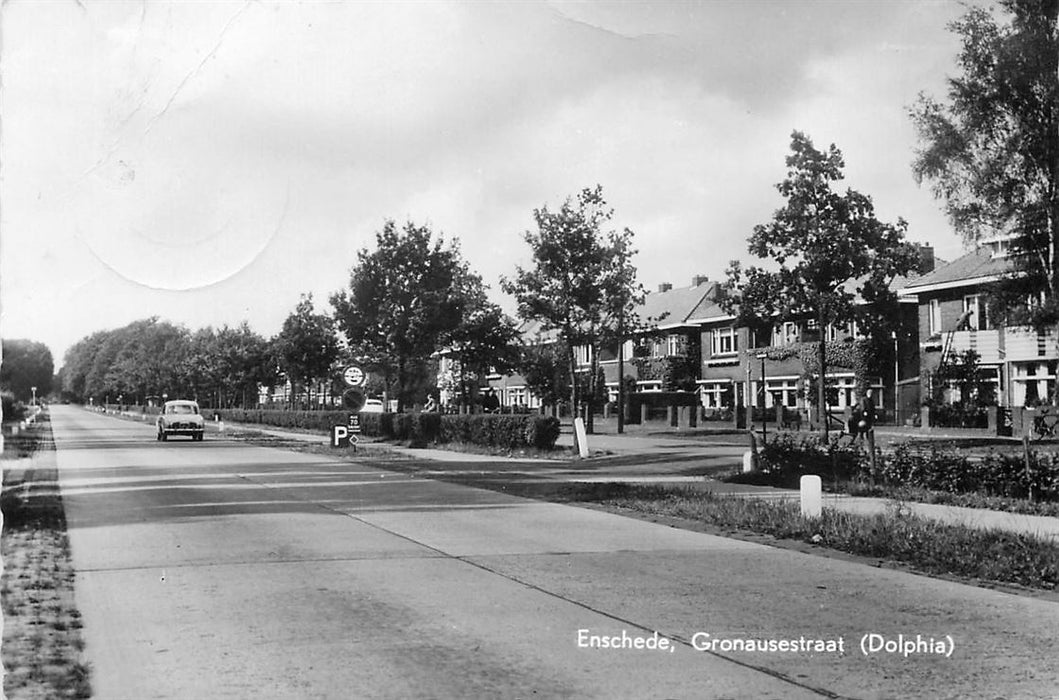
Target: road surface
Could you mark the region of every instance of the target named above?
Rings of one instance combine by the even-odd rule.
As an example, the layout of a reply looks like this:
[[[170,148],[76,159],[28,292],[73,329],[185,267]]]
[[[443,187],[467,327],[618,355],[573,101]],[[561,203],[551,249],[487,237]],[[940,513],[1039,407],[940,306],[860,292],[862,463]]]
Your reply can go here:
[[[153,427],[58,405],[52,419],[93,686],[99,698],[568,698],[1054,697],[1059,687],[1059,605],[1052,602],[667,527],[588,509],[529,501],[356,464],[220,439],[155,442]],[[599,648],[607,644],[669,648]]]

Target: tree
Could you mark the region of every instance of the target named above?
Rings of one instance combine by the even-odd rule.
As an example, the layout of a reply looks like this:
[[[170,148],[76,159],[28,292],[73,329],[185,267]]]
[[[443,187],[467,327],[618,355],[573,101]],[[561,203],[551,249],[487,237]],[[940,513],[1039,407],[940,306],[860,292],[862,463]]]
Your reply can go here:
[[[33,396],[35,386],[37,398],[41,398],[51,391],[54,368],[54,361],[50,350],[42,343],[25,339],[3,339],[2,344],[2,363],[0,363],[0,386],[14,395],[17,400],[28,402]]]
[[[586,347],[590,358],[589,379],[591,387],[585,399],[588,430],[592,429],[593,395],[597,392],[599,347],[622,338],[625,330],[633,325],[633,310],[644,298],[643,289],[635,280],[636,269],[627,263],[636,252],[632,247],[633,232],[627,228],[620,232],[602,230],[612,218],[613,210],[607,208],[601,186],[583,189],[575,199],[568,198],[556,213],[545,207],[533,211],[538,231],[526,231],[523,237],[532,250],[533,266],[528,269],[517,267],[514,279],[502,279],[503,290],[517,299],[519,317],[539,321],[542,332],[557,331],[565,348],[569,371],[571,409],[576,414],[581,396],[577,390],[577,347]]]
[[[759,327],[777,321],[815,319],[821,332],[817,345],[817,403],[822,415],[826,401],[826,335],[822,332],[828,325],[845,323],[854,318],[856,296],[883,299],[889,284],[896,276],[908,274],[919,262],[917,249],[903,240],[907,224],[900,218],[895,226],[877,221],[871,198],[848,188],[843,195],[834,191],[831,185],[843,179],[844,162],[840,151],[833,144],[825,151],[817,151],[808,137],[796,130],[792,135],[790,155],[786,159],[788,177],[776,186],[787,204],[774,213],[772,222],[756,226],[748,241],[748,251],[759,259],[772,260],[779,269],[771,270],[752,266],[744,270],[737,260],[730,264],[723,305],[738,314],[738,322]],[[822,416],[820,430],[827,435],[827,420]]]
[[[948,80],[948,104],[943,104],[923,94],[910,112],[921,142],[913,167],[917,181],[930,180],[935,197],[941,199],[956,230],[969,242],[998,235],[1009,236],[1011,271],[989,291],[992,316],[1013,325],[1026,323],[1039,329],[1059,323],[1059,25],[1059,0],[1002,0],[997,4],[1004,16],[983,8],[972,8],[949,28],[963,39],[958,64],[961,74]]]
[[[383,376],[388,386],[396,389],[399,411],[415,399],[432,354],[445,345],[462,322],[469,303],[465,293],[467,269],[455,244],[446,246],[443,237],[434,238],[430,228],[408,222],[401,231],[391,219],[376,233],[376,250],[362,249],[358,254],[358,263],[351,271],[349,289],[336,292],[331,298],[338,327],[344,332],[353,355],[369,369]]]
[[[309,392],[316,381],[326,377],[338,355],[338,346],[333,319],[328,315],[315,313],[311,294],[302,296],[294,311],[287,317],[279,334],[274,342],[281,369],[292,383],[292,404],[297,393],[297,383],[301,381]]]
[[[528,344],[523,350],[519,365],[520,370],[525,379],[527,388],[546,405],[556,405],[570,395],[571,387],[566,349],[553,342],[538,342]]]
[[[464,300],[464,310],[458,325],[448,333],[447,349],[455,361],[459,375],[457,388],[462,401],[466,403],[471,398],[466,386],[468,378],[482,378],[491,372],[506,373],[517,367],[519,358],[518,341],[519,335],[515,325],[498,306],[487,299],[481,277],[466,270],[459,277],[460,293]]]

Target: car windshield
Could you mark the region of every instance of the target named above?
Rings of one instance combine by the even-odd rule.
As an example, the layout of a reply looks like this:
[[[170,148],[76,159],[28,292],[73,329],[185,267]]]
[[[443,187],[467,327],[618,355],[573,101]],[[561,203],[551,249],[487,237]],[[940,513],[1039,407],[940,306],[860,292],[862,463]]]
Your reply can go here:
[[[198,412],[196,407],[194,405],[186,404],[175,404],[167,407],[166,412],[170,414],[195,414]]]

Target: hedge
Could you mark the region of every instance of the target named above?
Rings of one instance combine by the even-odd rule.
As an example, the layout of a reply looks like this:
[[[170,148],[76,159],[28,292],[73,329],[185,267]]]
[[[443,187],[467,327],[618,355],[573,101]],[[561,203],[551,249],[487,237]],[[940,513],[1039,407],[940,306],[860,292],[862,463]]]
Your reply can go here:
[[[905,443],[896,447],[892,453],[877,455],[877,478],[891,485],[909,486],[956,494],[967,493],[1025,499],[1032,492],[1035,498],[1044,501],[1059,501],[1059,453],[1033,452],[1030,456],[1030,469],[1027,473],[1024,455],[991,451],[981,458],[973,459],[953,451],[932,446],[926,447]],[[801,475],[816,474],[833,481],[868,480],[870,465],[867,452],[860,443],[851,443],[846,436],[832,436],[826,443],[817,436],[797,437],[783,433],[762,447],[759,461],[760,473],[735,476],[733,481],[765,483],[787,487],[797,487]]]
[[[444,415],[436,413],[361,413],[361,433],[366,436],[409,443],[413,446],[454,442],[461,442],[490,447],[513,449],[532,447],[546,450],[554,448],[560,432],[560,423],[555,417],[527,414],[496,414]],[[216,411],[224,421],[260,424],[283,428],[295,428],[326,432],[332,425],[345,424],[348,419],[348,411],[308,411],[223,409]],[[208,418],[213,412],[205,411]]]

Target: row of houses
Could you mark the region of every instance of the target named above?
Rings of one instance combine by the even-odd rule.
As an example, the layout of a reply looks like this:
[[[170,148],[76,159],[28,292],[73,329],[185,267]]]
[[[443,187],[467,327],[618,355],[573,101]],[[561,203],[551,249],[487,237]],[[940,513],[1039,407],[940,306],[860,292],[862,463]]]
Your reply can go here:
[[[929,397],[940,396],[950,402],[961,399],[958,386],[936,386],[939,367],[973,349],[978,355],[984,397],[1000,406],[1022,406],[1048,400],[1056,377],[1056,345],[1050,333],[1040,333],[1024,327],[995,327],[986,310],[984,288],[1004,274],[1009,263],[1004,239],[994,239],[951,262],[936,260],[931,246],[920,246],[921,263],[918,276],[893,282],[901,303],[889,342],[873,341],[874,351],[862,362],[834,362],[828,373],[828,409],[839,412],[856,404],[859,388],[873,388],[876,403],[888,419],[910,423],[918,418],[921,406]],[[642,319],[659,319],[644,333],[625,341],[624,376],[634,379],[638,392],[693,391],[706,414],[744,406],[805,410],[809,380],[803,359],[823,333],[833,348],[849,347],[852,352],[835,354],[854,358],[853,348],[868,341],[855,324],[820,329],[812,322],[788,322],[757,330],[737,325],[735,317],[722,306],[723,285],[698,275],[685,287],[663,284],[647,295],[638,313]],[[505,406],[540,406],[521,375],[489,376],[488,383]],[[617,351],[608,351],[598,358],[611,399],[615,400],[619,376]],[[541,342],[535,328],[530,324],[523,330],[526,342]],[[582,370],[587,370],[591,359],[584,350],[577,357]]]

